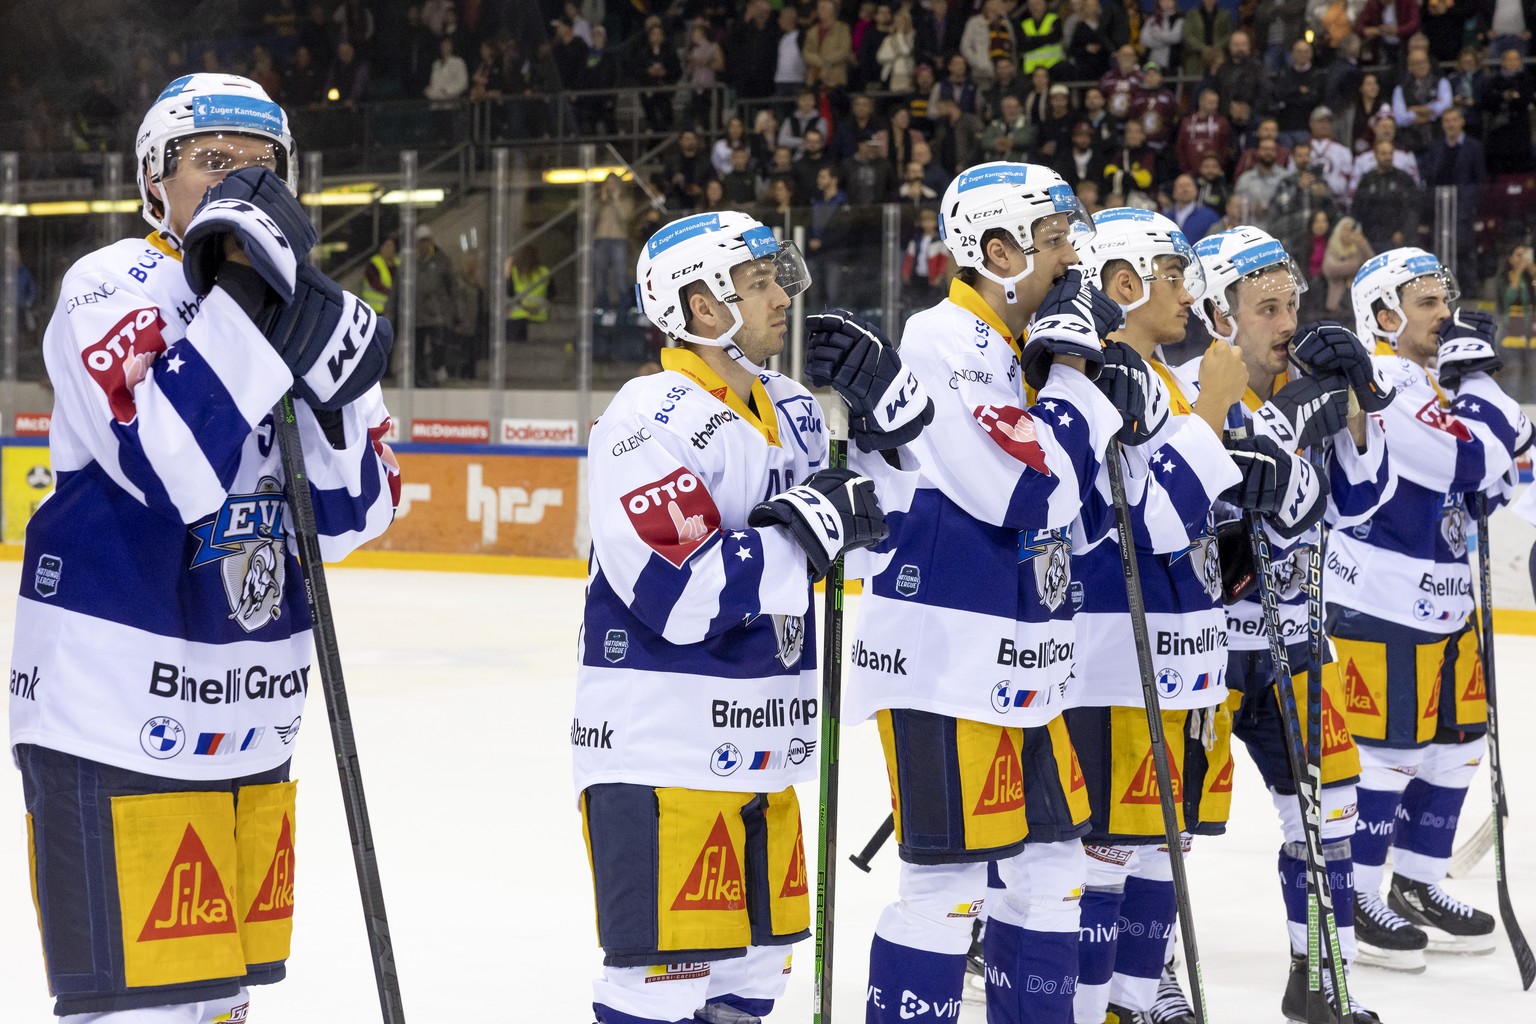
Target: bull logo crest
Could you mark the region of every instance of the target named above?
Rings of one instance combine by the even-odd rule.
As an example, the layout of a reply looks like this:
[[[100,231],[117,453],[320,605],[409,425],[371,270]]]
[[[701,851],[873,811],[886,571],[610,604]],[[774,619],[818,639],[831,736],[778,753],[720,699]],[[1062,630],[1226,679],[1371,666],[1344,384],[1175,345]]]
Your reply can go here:
[[[1458,559],[1466,558],[1467,544],[1466,513],[1460,502],[1459,495],[1453,498],[1448,496],[1441,508],[1440,519],[1440,532],[1452,555]]]
[[[1067,597],[1071,584],[1070,542],[1066,527],[1054,530],[1033,530],[1021,532],[1019,544],[1019,561],[1030,561],[1034,574],[1036,587],[1041,603],[1052,613],[1059,608]]]
[[[190,528],[200,543],[189,568],[217,564],[230,610],[229,618],[248,634],[279,618],[286,579],[286,502],[277,479],[263,476],[255,493],[230,495],[214,516]]]
[[[802,662],[804,634],[804,621],[802,616],[774,614],[772,620],[774,625],[778,649],[778,659],[785,668],[794,668]]]
[[[1272,563],[1270,567],[1271,586],[1278,601],[1283,602],[1294,599],[1301,591],[1307,577],[1307,566],[1304,560],[1310,556],[1310,550],[1305,547],[1298,547],[1288,556]]]
[[[1191,560],[1191,569],[1207,596],[1213,601],[1222,598],[1222,575],[1217,542],[1211,525],[1208,520],[1205,531],[1191,541],[1187,547],[1173,556],[1170,565],[1187,556]]]

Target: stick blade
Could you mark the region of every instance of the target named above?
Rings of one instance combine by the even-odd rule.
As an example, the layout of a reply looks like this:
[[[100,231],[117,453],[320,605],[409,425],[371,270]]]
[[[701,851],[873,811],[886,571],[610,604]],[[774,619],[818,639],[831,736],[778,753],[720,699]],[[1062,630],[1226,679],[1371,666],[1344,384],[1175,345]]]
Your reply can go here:
[[[1499,889],[1499,904],[1501,921],[1510,942],[1520,974],[1523,990],[1529,990],[1536,981],[1536,955],[1527,941],[1515,916],[1507,885],[1500,884]]]

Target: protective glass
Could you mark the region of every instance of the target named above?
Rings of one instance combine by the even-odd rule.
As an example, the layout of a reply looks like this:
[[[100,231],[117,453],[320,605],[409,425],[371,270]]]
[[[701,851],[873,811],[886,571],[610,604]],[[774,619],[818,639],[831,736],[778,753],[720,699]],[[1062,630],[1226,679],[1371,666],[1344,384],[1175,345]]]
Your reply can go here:
[[[1198,301],[1204,296],[1207,285],[1203,267],[1192,246],[1183,232],[1175,230],[1172,238],[1175,254],[1183,262],[1182,282],[1191,297]]]
[[[1070,187],[1063,184],[1052,186],[1048,190],[1055,212],[1046,215],[1035,221],[1030,230],[1030,247],[1024,251],[1026,255],[1049,252],[1065,245],[1072,245],[1080,250],[1094,239],[1096,232],[1092,218]]]
[[[236,133],[208,133],[173,140],[166,145],[162,180],[168,180],[180,173],[190,172],[210,176],[222,176],[247,167],[262,166],[281,176],[286,176],[286,156],[278,144],[262,137]]]
[[[782,288],[788,297],[792,298],[807,289],[811,282],[811,275],[803,255],[793,242],[781,242],[776,251],[760,259],[737,265],[731,269],[732,283],[737,292],[726,301],[740,301],[752,280],[760,274],[766,275],[760,268],[771,269],[774,281]]]
[[[1405,284],[1399,292],[1400,299],[1404,296],[1408,287],[1427,280],[1436,280],[1445,288],[1447,305],[1452,305],[1460,298],[1461,294],[1457,280],[1454,274],[1449,268],[1439,267],[1433,271],[1415,278]]]

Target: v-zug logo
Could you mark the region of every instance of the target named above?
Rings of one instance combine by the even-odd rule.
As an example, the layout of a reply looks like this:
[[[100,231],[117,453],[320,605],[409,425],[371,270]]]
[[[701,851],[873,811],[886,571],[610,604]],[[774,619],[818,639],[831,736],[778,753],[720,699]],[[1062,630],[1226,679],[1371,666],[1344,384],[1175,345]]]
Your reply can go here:
[[[280,617],[286,577],[286,502],[277,479],[263,476],[255,493],[230,495],[212,517],[190,528],[200,544],[188,568],[217,565],[231,612],[228,617],[249,633]]]

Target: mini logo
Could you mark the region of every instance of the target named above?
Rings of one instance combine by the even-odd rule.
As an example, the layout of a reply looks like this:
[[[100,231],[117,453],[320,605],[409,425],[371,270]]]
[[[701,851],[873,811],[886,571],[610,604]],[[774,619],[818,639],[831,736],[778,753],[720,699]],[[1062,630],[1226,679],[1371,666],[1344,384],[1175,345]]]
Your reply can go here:
[[[1158,672],[1156,681],[1160,694],[1167,699],[1177,696],[1182,691],[1182,677],[1175,669],[1165,668]]]
[[[150,757],[163,760],[173,757],[181,751],[186,742],[185,732],[181,724],[172,718],[164,717],[156,717],[147,721],[141,729],[140,746]]]
[[[743,759],[740,749],[732,743],[724,743],[717,747],[711,756],[710,766],[713,773],[720,777],[727,777],[734,773],[740,766]]]
[[[894,590],[903,597],[911,597],[917,594],[921,585],[921,573],[919,567],[908,563],[900,568]]]
[[[286,726],[276,726],[275,730],[284,745],[288,745],[292,743],[298,732],[302,721],[302,716],[297,716]]]
[[[48,554],[44,554],[39,557],[35,572],[34,581],[35,590],[41,597],[50,598],[57,593],[62,571],[62,561],[60,557]]]
[[[787,755],[790,762],[797,765],[803,762],[815,750],[816,741],[805,741],[796,737],[791,739],[788,746]]]
[[[604,641],[604,656],[610,663],[616,663],[622,660],[626,656],[629,644],[629,640],[626,631],[622,629],[612,629],[607,631]]]

